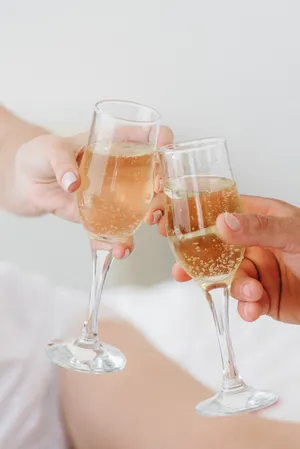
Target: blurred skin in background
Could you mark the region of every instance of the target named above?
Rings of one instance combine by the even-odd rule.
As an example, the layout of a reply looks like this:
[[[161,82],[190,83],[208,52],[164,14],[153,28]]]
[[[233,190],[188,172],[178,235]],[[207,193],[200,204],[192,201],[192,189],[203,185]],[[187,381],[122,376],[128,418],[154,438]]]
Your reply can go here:
[[[251,415],[222,419],[211,419],[199,417],[194,413],[195,397],[199,401],[211,395],[210,391],[195,380],[179,367],[156,351],[130,324],[119,321],[104,321],[101,328],[101,335],[126,353],[128,360],[127,370],[117,375],[95,376],[60,370],[61,405],[63,416],[70,443],[73,449],[192,449],[202,447],[213,449],[267,449],[298,448],[300,437],[299,425],[263,420]],[[221,235],[229,242],[250,246],[233,286],[233,295],[239,299],[239,311],[244,318],[250,321],[267,312],[275,318],[291,322],[300,322],[297,297],[300,292],[298,247],[300,240],[297,229],[299,219],[298,209],[284,203],[256,198],[245,198],[245,210],[255,214],[219,218],[218,225]],[[26,216],[35,216],[50,213],[71,221],[78,221],[75,193],[80,184],[76,158],[84,143],[84,136],[65,138],[54,136],[45,130],[22,121],[3,108],[0,109],[0,206],[13,213]],[[159,223],[159,229],[164,234],[163,195],[158,193],[145,220],[150,224]],[[114,247],[114,256],[121,259],[133,250],[133,241]],[[162,127],[159,144],[163,145],[172,141],[172,131]],[[173,275],[179,280],[187,280],[187,276],[176,264]]]

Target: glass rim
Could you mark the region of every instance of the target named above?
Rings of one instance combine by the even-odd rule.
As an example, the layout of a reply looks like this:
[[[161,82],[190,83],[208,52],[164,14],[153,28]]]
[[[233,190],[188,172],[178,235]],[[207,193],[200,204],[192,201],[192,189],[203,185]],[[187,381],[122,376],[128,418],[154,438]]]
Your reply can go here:
[[[181,153],[187,153],[191,152],[209,150],[215,148],[221,144],[226,146],[227,140],[222,137],[206,137],[197,139],[184,141],[165,145],[159,148],[158,151],[161,155],[176,152],[176,154]]]
[[[124,100],[112,99],[108,99],[104,100],[99,100],[94,106],[94,112],[97,114],[102,113],[117,120],[123,121],[129,123],[135,123],[145,125],[152,125],[156,124],[160,122],[162,117],[159,112],[155,109],[149,106],[137,102]],[[115,104],[130,105],[136,107],[144,108],[156,114],[157,118],[154,120],[133,120],[127,119],[123,117],[119,117],[118,114],[113,114],[107,111],[103,108],[100,107],[107,104]]]

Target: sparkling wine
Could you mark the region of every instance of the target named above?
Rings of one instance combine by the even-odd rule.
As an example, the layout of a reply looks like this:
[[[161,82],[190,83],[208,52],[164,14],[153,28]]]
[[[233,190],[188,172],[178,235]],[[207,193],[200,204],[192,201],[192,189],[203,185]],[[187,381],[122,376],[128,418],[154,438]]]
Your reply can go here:
[[[132,142],[121,142],[117,143],[99,142],[86,149],[81,160],[79,170],[82,182],[78,195],[78,202],[81,219],[84,226],[92,237],[101,240],[124,241],[138,228],[147,212],[153,196],[154,162],[154,149],[152,145]]]
[[[244,249],[233,246],[225,243],[218,237],[216,227],[216,219],[222,212],[241,212],[239,195],[234,181],[225,178],[206,176],[180,178],[183,188],[176,188],[171,185],[165,186],[166,201],[167,231],[170,240],[176,257],[189,275],[205,284],[228,281],[238,267],[244,255]]]

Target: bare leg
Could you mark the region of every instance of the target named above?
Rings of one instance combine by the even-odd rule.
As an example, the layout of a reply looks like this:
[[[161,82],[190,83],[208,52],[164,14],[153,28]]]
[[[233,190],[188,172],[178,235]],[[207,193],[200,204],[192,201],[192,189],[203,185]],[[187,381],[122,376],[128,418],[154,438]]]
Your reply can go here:
[[[194,410],[197,402],[210,396],[211,392],[191,377],[179,367],[164,357],[157,351],[133,328],[129,324],[118,322],[102,322],[101,327],[101,337],[120,348],[126,354],[128,361],[126,368],[123,372],[111,375],[87,375],[61,370],[61,386],[62,408],[70,439],[75,449],[232,449],[299,449],[300,433],[300,426],[293,424],[273,422],[257,418],[254,414],[228,418],[205,418],[197,416]]]

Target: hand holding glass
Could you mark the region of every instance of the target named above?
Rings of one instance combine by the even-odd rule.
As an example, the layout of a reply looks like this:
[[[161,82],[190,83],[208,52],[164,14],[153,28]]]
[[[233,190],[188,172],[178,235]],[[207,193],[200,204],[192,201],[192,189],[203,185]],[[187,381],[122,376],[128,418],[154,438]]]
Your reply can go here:
[[[199,404],[196,409],[200,415],[211,416],[221,416],[257,410],[274,404],[278,399],[275,394],[264,391],[259,391],[247,386],[240,377],[235,363],[229,330],[229,295],[232,279],[244,256],[244,248],[239,248],[225,243],[217,236],[216,220],[219,215],[226,212],[233,213],[241,212],[240,198],[232,174],[225,140],[211,138],[171,145],[161,148],[159,152],[163,177],[165,200],[165,210],[167,222],[167,235],[175,256],[185,270],[200,286],[210,305],[215,323],[220,347],[223,370],[223,380],[221,392],[214,397]],[[213,289],[223,289],[224,300],[213,298]]]
[[[148,210],[153,194],[155,154],[159,130],[160,117],[158,113],[149,107],[130,102],[112,100],[96,103],[88,144],[83,153],[79,168],[81,184],[78,194],[78,202],[81,221],[88,233],[91,244],[93,265],[93,279],[90,297],[88,315],[83,327],[82,334],[79,338],[64,341],[56,339],[48,344],[47,351],[53,362],[63,367],[78,371],[97,374],[118,371],[124,368],[126,361],[125,357],[118,349],[100,342],[98,335],[98,312],[105,279],[113,258],[112,253],[112,245],[125,242],[137,230]]]

